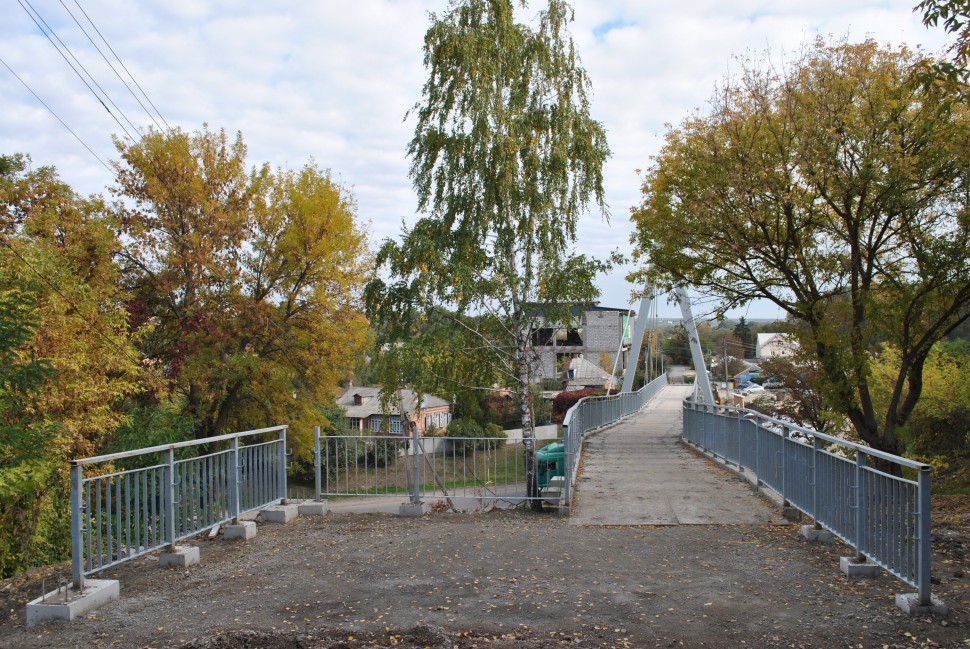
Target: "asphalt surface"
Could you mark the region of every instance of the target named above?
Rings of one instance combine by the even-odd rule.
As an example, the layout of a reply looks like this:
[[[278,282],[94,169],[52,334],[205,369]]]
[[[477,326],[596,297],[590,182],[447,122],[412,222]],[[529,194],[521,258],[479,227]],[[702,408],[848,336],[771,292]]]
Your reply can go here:
[[[681,443],[682,425],[681,403],[693,387],[669,385],[639,413],[590,437],[586,443],[569,522],[579,526],[602,525],[772,525],[786,523],[776,511],[756,494],[747,482],[688,449]]]

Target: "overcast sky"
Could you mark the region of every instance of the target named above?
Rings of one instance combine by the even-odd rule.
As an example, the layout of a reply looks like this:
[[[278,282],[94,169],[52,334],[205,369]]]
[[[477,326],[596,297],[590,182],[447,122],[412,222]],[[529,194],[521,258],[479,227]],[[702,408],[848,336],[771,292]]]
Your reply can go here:
[[[69,8],[121,73],[125,74],[78,7],[84,10],[168,123],[193,132],[203,125],[242,132],[252,162],[297,168],[312,158],[353,189],[374,246],[415,220],[416,201],[407,176],[406,146],[415,124],[404,115],[419,99],[425,77],[421,48],[431,12],[444,12],[447,0],[341,0],[245,2],[213,2],[197,0],[0,0],[0,57],[95,153],[91,153],[0,63],[0,153],[29,152],[35,166],[56,165],[63,180],[82,193],[103,193],[113,180],[101,162],[117,159],[110,137],[122,130],[43,34],[23,7],[35,9],[121,110],[110,109],[130,131],[153,123],[64,8]],[[605,169],[606,194],[612,216],[608,224],[592,214],[580,223],[578,250],[604,258],[613,248],[629,254],[629,211],[640,199],[639,169],[648,167],[667,124],[680,122],[691,110],[704,107],[717,82],[738,68],[735,57],[770,50],[778,60],[819,35],[902,44],[939,53],[948,41],[942,30],[926,30],[912,10],[917,0],[731,0],[574,0],[575,21],[571,30],[593,85],[592,115],[606,126],[613,155]],[[631,289],[622,269],[600,281],[604,306],[627,307]],[[748,317],[778,317],[777,309],[755,305]],[[523,17],[533,16],[542,3],[533,2]],[[680,314],[675,307],[663,306],[660,314]]]

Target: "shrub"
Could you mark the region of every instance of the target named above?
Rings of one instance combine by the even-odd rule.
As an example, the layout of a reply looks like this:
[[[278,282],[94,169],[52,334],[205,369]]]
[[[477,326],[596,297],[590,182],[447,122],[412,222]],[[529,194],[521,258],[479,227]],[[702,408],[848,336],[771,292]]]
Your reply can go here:
[[[493,423],[487,424],[484,429],[472,420],[455,419],[448,425],[448,438],[458,438],[452,440],[453,449],[457,453],[464,453],[475,450],[489,450],[500,448],[505,442],[507,438],[506,434],[498,425]]]
[[[552,403],[552,422],[559,424],[563,423],[566,412],[582,398],[593,396],[601,396],[605,394],[604,389],[594,388],[586,388],[581,390],[565,391],[556,396]]]

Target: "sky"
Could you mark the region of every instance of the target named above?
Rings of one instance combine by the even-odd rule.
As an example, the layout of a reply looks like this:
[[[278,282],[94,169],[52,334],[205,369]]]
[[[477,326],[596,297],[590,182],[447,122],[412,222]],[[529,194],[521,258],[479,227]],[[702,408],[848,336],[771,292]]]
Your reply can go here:
[[[35,167],[51,164],[76,192],[106,194],[114,179],[104,164],[118,158],[110,136],[160,123],[194,132],[203,126],[243,133],[251,163],[297,169],[312,160],[353,191],[374,248],[418,218],[405,152],[416,122],[404,116],[420,99],[425,78],[422,45],[432,12],[444,13],[447,0],[341,0],[246,2],[185,0],[0,0],[0,154],[29,153]],[[926,29],[913,9],[917,0],[681,0],[572,0],[576,20],[570,29],[592,83],[592,116],[604,124],[613,154],[604,169],[608,222],[595,211],[580,218],[577,251],[604,259],[613,250],[630,255],[630,210],[642,200],[640,170],[649,168],[667,127],[704,108],[719,82],[740,69],[739,60],[767,52],[780,64],[818,36],[917,47],[939,54],[950,41],[941,29]],[[49,26],[106,93],[110,115],[33,20]],[[619,308],[630,306],[633,287],[624,279],[628,266],[599,279],[602,305]],[[781,317],[778,309],[763,303],[729,315],[753,318]],[[130,92],[84,33],[91,36],[131,88]],[[680,317],[679,307],[660,302],[659,315]],[[543,3],[534,0],[520,15],[528,21]]]

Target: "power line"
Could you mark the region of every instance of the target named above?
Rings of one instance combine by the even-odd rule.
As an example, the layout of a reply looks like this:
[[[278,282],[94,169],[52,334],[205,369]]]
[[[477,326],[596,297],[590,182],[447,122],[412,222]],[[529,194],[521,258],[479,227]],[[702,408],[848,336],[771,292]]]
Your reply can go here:
[[[78,141],[96,159],[111,173],[113,173],[112,168],[103,160],[81,139],[79,135],[68,126],[33,90],[11,67],[0,57],[0,61],[22,85],[62,124]]]
[[[138,129],[116,105],[64,42],[60,38],[31,4],[29,0],[18,0],[19,4],[71,68],[131,140],[136,141],[140,139],[132,136],[118,118],[108,107],[91,85],[71,62],[64,53],[65,50],[98,88],[104,96],[125,119],[137,133]],[[51,37],[53,35],[61,44],[60,48]]]
[[[105,61],[129,92],[159,129],[165,131],[150,110],[145,105],[106,56],[68,7],[63,0],[59,0],[61,4]],[[128,75],[132,81],[152,107],[170,131],[169,125],[137,81],[118,56],[90,17],[84,10],[77,0],[75,0],[75,4]]]

